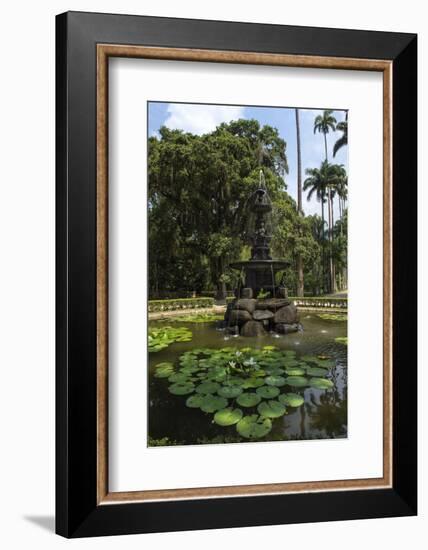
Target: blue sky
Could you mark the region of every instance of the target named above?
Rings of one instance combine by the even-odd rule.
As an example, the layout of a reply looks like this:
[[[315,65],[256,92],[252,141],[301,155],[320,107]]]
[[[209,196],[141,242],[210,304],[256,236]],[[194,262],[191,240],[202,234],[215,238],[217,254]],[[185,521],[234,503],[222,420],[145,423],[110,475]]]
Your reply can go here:
[[[272,107],[257,107],[187,104],[181,103],[163,103],[149,102],[149,108],[148,127],[149,135],[158,135],[159,128],[164,125],[172,129],[179,129],[199,135],[213,131],[220,123],[243,118],[258,120],[261,126],[266,124],[277,128],[281,137],[286,141],[289,172],[285,177],[288,192],[295,198],[297,197],[297,157],[295,115],[294,108]],[[324,138],[322,134],[312,132],[315,117],[324,111],[321,109],[299,109],[302,158],[302,179],[305,179],[305,168],[319,167],[325,157]],[[335,141],[341,136],[340,132],[330,132],[327,136],[328,153],[330,162],[342,164],[348,169],[347,146],[340,149],[334,159],[332,152]],[[314,197],[308,202],[304,191],[303,208],[306,214],[320,213],[321,207]],[[338,122],[345,119],[345,111],[334,110],[333,114]],[[335,203],[335,220],[338,216],[338,205]]]

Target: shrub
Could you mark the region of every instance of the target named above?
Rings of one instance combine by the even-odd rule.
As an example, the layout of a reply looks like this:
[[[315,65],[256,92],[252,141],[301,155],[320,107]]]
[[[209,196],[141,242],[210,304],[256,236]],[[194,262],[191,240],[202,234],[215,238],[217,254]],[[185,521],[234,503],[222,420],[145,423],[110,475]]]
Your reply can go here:
[[[148,305],[148,312],[154,312],[173,311],[183,309],[187,309],[206,308],[213,307],[214,303],[214,299],[210,297],[201,297],[197,298],[187,298],[164,300],[149,300]]]

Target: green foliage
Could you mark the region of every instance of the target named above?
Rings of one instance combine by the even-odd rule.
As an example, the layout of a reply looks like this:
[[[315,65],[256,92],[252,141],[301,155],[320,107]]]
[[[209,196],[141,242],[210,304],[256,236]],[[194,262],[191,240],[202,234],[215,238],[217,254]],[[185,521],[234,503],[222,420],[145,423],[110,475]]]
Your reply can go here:
[[[245,438],[250,439],[260,439],[267,435],[271,431],[272,427],[272,423],[270,419],[254,414],[252,415],[245,416],[237,423],[237,430],[240,435]]]
[[[319,317],[324,320],[339,321],[347,321],[347,314],[324,313],[319,313],[318,316]]]
[[[268,291],[264,291],[264,289],[261,289],[258,294],[257,297],[257,299],[262,299],[266,298],[270,296],[270,292]]]
[[[192,332],[188,329],[184,327],[175,328],[166,325],[165,327],[149,329],[148,338],[148,352],[158,352],[175,342],[189,342],[192,338]]]
[[[230,426],[238,423],[241,419],[243,415],[242,410],[240,409],[225,408],[220,410],[215,413],[214,418],[215,423],[221,426]]]
[[[248,393],[243,393],[237,397],[237,403],[241,406],[246,408],[250,407],[254,407],[256,405],[261,401],[261,397],[257,393],[251,392],[246,392]]]
[[[169,320],[173,322],[201,323],[207,323],[219,321],[224,319],[224,315],[222,315],[211,313],[194,313],[196,314],[183,315],[176,317],[171,317]]]
[[[282,416],[286,413],[286,409],[284,405],[278,401],[272,400],[264,401],[258,405],[257,409],[260,415],[261,416],[267,418],[278,418]]]
[[[264,170],[267,188],[273,195],[285,187],[282,177],[288,170],[286,144],[279,136],[277,130],[268,126],[261,127],[256,120],[239,120],[226,124],[222,124],[213,132],[200,136],[164,128],[160,128],[160,139],[152,136],[149,140],[148,174],[149,178],[149,273],[150,293],[155,295],[157,290],[180,289],[202,290],[212,288],[223,289],[237,277],[226,268],[228,260],[239,255],[245,228],[245,201],[258,182],[260,167]]]
[[[167,378],[170,383],[167,390],[172,394],[184,398],[183,403],[197,414],[205,413],[213,416],[212,422],[227,429],[236,424],[237,435],[247,439],[258,440],[262,439],[272,430],[272,421],[288,413],[287,407],[292,408],[299,407],[304,403],[303,388],[309,386],[322,391],[331,389],[335,384],[328,378],[329,370],[320,365],[331,366],[335,362],[324,356],[311,356],[297,357],[295,350],[281,350],[273,346],[266,346],[262,349],[225,347],[221,349],[197,348],[185,352],[180,356],[177,366],[170,362],[159,363],[155,366],[154,373],[155,378]],[[289,392],[292,387],[301,388],[302,394]],[[301,375],[286,376],[292,369]],[[275,370],[275,374],[265,375],[268,370]],[[244,408],[247,416],[242,416]],[[160,384],[166,383],[159,379]]]
[[[310,386],[315,388],[323,390],[330,389],[334,386],[333,382],[330,380],[322,378],[311,378],[309,382]]]
[[[285,405],[291,407],[298,407],[304,404],[304,399],[301,395],[294,393],[286,393],[288,394],[283,394],[279,396],[278,400]]]
[[[335,342],[342,344],[347,346],[348,344],[348,337],[336,337],[335,340]]]

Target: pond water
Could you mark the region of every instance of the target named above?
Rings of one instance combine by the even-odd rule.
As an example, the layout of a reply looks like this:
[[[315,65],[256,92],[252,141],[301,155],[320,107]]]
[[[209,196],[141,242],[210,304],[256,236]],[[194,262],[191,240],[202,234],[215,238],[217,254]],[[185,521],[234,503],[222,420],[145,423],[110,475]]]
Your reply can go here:
[[[158,352],[149,354],[149,411],[148,420],[149,446],[249,442],[237,432],[236,425],[220,426],[213,422],[213,414],[204,413],[200,408],[190,408],[186,406],[187,395],[174,395],[167,389],[171,384],[167,378],[158,378],[154,376],[157,364],[167,361],[178,366],[181,355],[196,348],[209,348],[215,350],[226,348],[240,349],[249,348],[260,350],[265,346],[274,346],[280,350],[289,350],[294,353],[296,361],[308,356],[319,357],[324,356],[330,359],[332,365],[326,376],[334,385],[328,389],[317,389],[313,387],[286,387],[280,389],[304,397],[304,403],[297,407],[287,407],[287,414],[271,420],[272,426],[269,434],[253,440],[264,441],[347,438],[347,345],[336,342],[334,338],[347,336],[347,322],[343,321],[321,319],[316,312],[301,312],[301,322],[304,328],[303,332],[280,336],[272,335],[257,338],[229,337],[216,328],[216,323],[193,323],[165,321],[150,321],[149,325],[150,329],[166,326],[185,327],[192,331],[193,335],[191,342],[177,342]],[[252,414],[258,411],[244,410],[244,414]]]

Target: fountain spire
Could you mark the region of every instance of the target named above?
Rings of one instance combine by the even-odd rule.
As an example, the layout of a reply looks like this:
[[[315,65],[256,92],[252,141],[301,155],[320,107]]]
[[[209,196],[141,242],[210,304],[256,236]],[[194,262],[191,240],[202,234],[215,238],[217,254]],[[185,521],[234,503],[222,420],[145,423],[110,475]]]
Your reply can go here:
[[[272,203],[268,193],[263,171],[259,171],[259,186],[248,199],[248,218],[249,224],[248,239],[251,245],[251,256],[250,260],[231,263],[230,267],[245,273],[245,287],[236,289],[237,300],[227,308],[226,319],[229,326],[232,320],[236,329],[243,335],[257,335],[265,332],[265,327],[282,333],[298,331],[298,320],[297,309],[288,299],[286,288],[276,284],[276,274],[289,268],[289,262],[279,259],[272,259],[270,248],[272,237]]]

